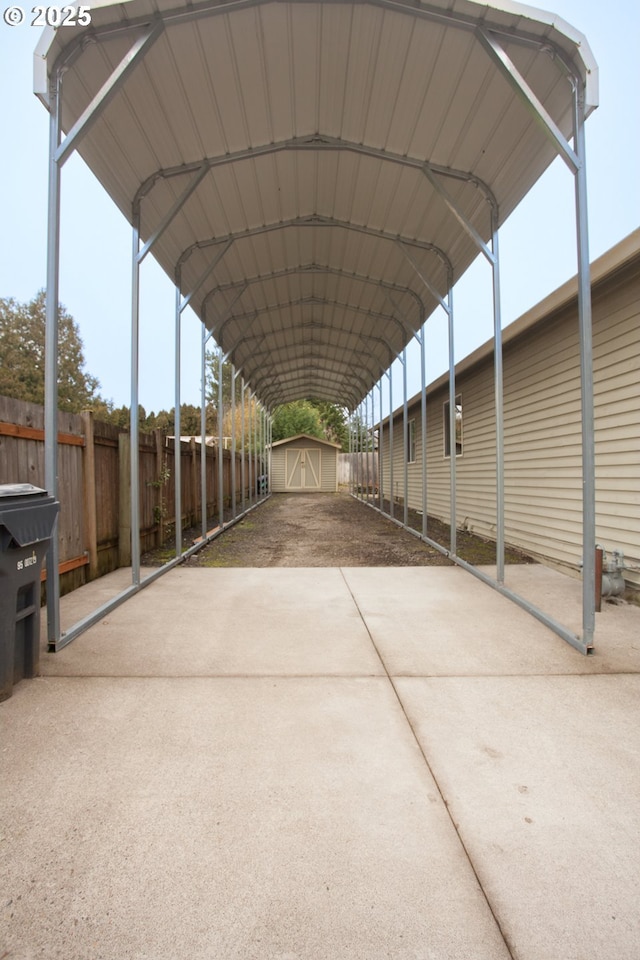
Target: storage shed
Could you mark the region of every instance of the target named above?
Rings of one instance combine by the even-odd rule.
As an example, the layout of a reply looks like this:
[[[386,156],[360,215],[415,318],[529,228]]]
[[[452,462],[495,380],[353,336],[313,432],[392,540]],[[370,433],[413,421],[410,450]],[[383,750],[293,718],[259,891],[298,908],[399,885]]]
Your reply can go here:
[[[273,492],[336,492],[338,487],[337,480],[337,457],[340,446],[331,442],[304,434],[273,442],[271,450],[271,488]]]

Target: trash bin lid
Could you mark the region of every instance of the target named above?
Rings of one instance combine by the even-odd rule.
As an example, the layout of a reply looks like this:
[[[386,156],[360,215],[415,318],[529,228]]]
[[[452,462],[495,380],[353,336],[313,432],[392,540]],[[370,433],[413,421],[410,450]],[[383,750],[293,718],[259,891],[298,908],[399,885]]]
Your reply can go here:
[[[46,491],[29,483],[14,483],[12,484],[4,484],[0,485],[0,497],[11,497],[32,496],[46,494]]]
[[[12,484],[0,485],[0,532],[6,530],[17,545],[23,547],[51,538],[55,520],[61,505],[43,489],[28,484]]]

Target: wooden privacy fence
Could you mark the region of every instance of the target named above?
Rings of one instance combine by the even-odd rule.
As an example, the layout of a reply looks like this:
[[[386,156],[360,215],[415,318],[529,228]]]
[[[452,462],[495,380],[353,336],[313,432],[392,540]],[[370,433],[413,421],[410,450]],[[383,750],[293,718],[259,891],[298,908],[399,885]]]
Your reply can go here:
[[[378,452],[365,452],[343,453],[338,454],[338,485],[348,485],[353,483],[359,492],[375,492],[378,488]]]
[[[95,420],[90,412],[78,415],[58,413],[58,455],[60,512],[58,526],[60,558],[61,592],[66,593],[131,561],[130,488],[130,436],[117,427]],[[139,487],[141,552],[158,547],[171,538],[175,527],[175,442],[160,431],[139,435]],[[36,404],[0,397],[0,483],[28,483],[44,488],[44,409]],[[192,440],[180,443],[182,486],[181,509],[183,529],[201,525],[201,446]],[[206,469],[207,518],[219,516],[218,448],[205,447]],[[232,452],[223,450],[222,507],[228,507],[232,499]],[[242,496],[242,455],[236,452],[236,503],[240,503]],[[245,458],[245,499],[249,496],[247,463]]]

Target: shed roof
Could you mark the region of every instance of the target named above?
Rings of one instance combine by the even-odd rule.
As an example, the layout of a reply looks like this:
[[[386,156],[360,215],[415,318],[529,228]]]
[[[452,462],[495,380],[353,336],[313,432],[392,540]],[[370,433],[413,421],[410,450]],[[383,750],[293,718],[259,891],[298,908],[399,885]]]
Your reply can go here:
[[[311,441],[315,443],[331,447],[338,450],[342,447],[340,444],[329,441],[325,439],[303,433],[294,436],[288,437],[278,441],[274,441],[271,445],[271,447],[275,447],[288,444],[301,439]]]
[[[35,88],[46,104],[51,102],[51,82],[60,69],[61,127],[123,213],[133,224],[139,212],[142,241],[156,240],[152,251],[238,369],[267,406],[303,397],[326,399],[355,408],[477,255],[479,242],[490,242],[493,217],[502,224],[558,153],[550,129],[570,139],[573,127],[571,75],[585,88],[585,113],[597,105],[597,68],[584,37],[557,16],[507,0],[490,5],[469,0],[345,0],[208,0],[198,3],[140,0],[116,3],[99,1],[91,4],[91,25],[45,32],[36,52]],[[526,106],[527,89],[549,117],[546,129]]]

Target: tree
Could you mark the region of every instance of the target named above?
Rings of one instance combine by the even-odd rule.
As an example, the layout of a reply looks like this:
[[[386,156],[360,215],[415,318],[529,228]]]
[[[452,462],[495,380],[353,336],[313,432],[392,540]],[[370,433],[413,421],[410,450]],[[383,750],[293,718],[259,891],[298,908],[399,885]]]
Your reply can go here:
[[[276,441],[300,434],[305,434],[323,439],[324,433],[318,408],[308,400],[297,400],[277,407],[273,415],[273,440]]]
[[[346,410],[342,407],[326,401],[312,399],[310,402],[316,407],[319,413],[321,424],[325,438],[332,442],[340,444],[341,448],[343,452],[348,452],[349,448],[349,436],[346,421]]]
[[[205,374],[206,390],[206,399],[217,411],[219,400],[219,365],[220,349],[206,352],[206,370]],[[231,402],[231,389],[233,368],[231,363],[225,362],[222,366],[222,395],[223,407],[228,406]],[[238,387],[236,387],[236,393],[238,393]]]
[[[0,300],[0,394],[40,404],[45,404],[45,338],[46,316],[45,293],[42,289],[31,302],[23,304],[12,298]],[[84,370],[85,360],[77,324],[63,306],[59,304],[58,313],[59,332],[58,343],[58,409],[73,413],[98,405],[102,409],[105,403],[98,393],[99,381]]]
[[[345,409],[329,402],[316,399],[306,399],[291,402],[276,408],[273,419],[273,440],[279,440],[302,433],[339,444],[344,452],[349,450],[349,437]]]
[[[365,424],[362,420],[360,416],[356,414],[351,418],[350,428],[352,440],[352,449],[357,452],[372,451],[376,449],[377,443],[376,439],[377,432],[372,432],[371,427]]]

